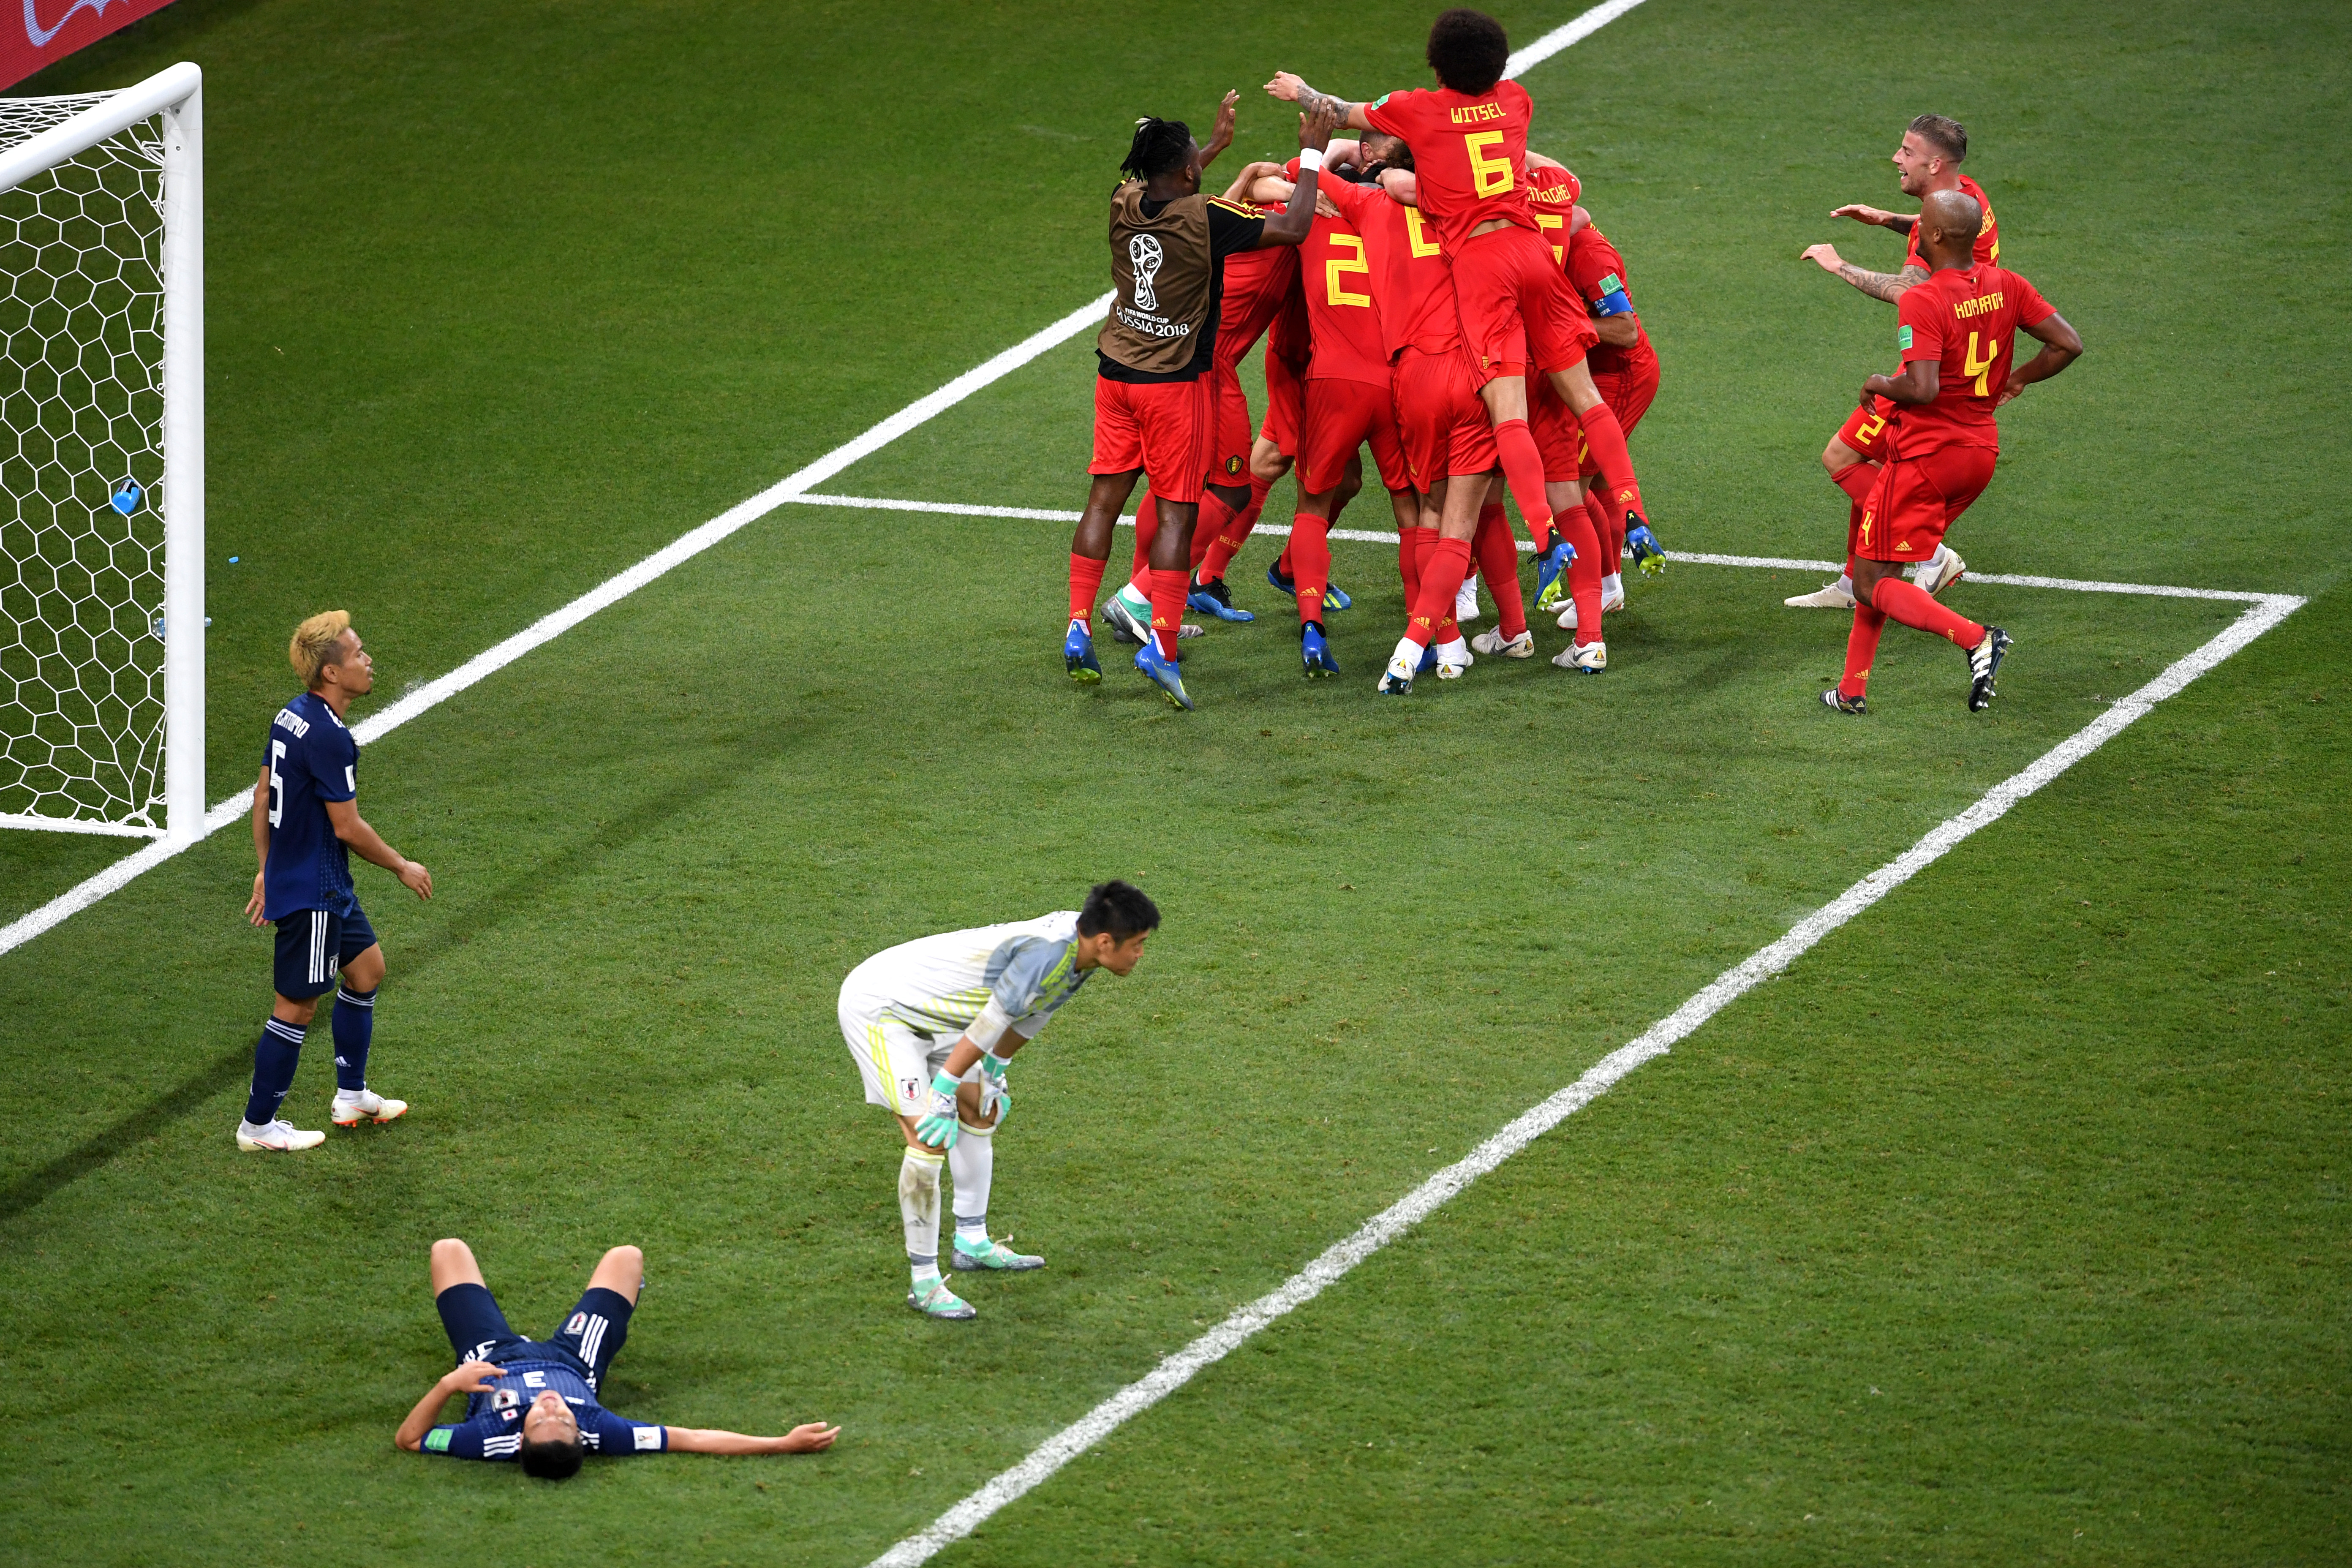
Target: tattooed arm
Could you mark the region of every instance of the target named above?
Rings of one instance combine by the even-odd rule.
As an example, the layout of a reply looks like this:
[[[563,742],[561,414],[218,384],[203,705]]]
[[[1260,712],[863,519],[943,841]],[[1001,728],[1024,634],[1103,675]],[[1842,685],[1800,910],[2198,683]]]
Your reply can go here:
[[[1872,272],[1843,260],[1832,245],[1819,244],[1803,250],[1800,259],[1810,260],[1872,297],[1892,303],[1899,300],[1902,294],[1928,277],[1927,268],[1912,264],[1895,273]]]
[[[1327,106],[1338,125],[1360,131],[1372,129],[1363,103],[1346,100],[1313,89],[1294,73],[1281,71],[1266,84],[1265,90],[1275,97],[1297,102],[1301,110],[1311,115]]]

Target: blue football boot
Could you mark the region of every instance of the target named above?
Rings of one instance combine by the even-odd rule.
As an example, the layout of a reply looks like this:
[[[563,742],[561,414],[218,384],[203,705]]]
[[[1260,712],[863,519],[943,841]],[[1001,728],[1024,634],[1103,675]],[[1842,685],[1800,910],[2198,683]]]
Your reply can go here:
[[[1537,557],[1538,591],[1535,608],[1547,613],[1557,608],[1560,601],[1568,596],[1568,589],[1564,580],[1564,573],[1576,557],[1574,549],[1564,537],[1555,534],[1554,543],[1549,550]]]
[[[1192,711],[1195,706],[1185,690],[1177,663],[1162,657],[1157,648],[1156,640],[1147,639],[1134,655],[1134,668],[1152,681],[1172,705]]]
[[[1639,570],[1645,575],[1658,575],[1666,569],[1667,555],[1643,518],[1636,512],[1628,510],[1626,545]]]
[[[1187,597],[1188,607],[1199,613],[1229,622],[1239,623],[1255,622],[1255,614],[1232,605],[1230,590],[1221,578],[1205,581],[1195,579]]]
[[[1064,647],[1066,672],[1075,682],[1093,685],[1100,680],[1102,672],[1094,652],[1087,623],[1074,619],[1070,625]]]
[[[1318,624],[1308,623],[1302,626],[1301,648],[1304,675],[1309,679],[1328,678],[1341,673],[1330,651],[1327,637],[1322,628]]]

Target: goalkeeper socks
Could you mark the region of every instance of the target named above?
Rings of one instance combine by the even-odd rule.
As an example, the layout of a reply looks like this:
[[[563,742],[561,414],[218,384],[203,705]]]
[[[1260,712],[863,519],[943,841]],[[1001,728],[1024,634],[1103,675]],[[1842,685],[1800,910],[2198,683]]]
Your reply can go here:
[[[1629,510],[1647,517],[1621,424],[1605,402],[1597,402],[1577,416],[1588,447],[1611,493],[1608,503],[1620,514]]]
[[[1948,609],[1916,584],[1891,577],[1880,581],[1872,590],[1873,605],[1889,617],[1912,627],[1941,636],[1965,650],[1973,649],[1986,636],[1985,627]]]
[[[354,1094],[366,1089],[366,1067],[372,1042],[373,1011],[377,991],[359,993],[339,985],[331,1018],[331,1034],[334,1045],[337,1088]]]
[[[1070,617],[1073,622],[1085,626],[1091,635],[1091,615],[1107,565],[1107,561],[1089,558],[1073,552],[1069,559]]]
[[[1864,605],[1856,604],[1843,674],[1837,689],[1850,700],[1865,695],[1867,680],[1886,618],[1883,612]]]
[[[987,1240],[986,1215],[992,1176],[992,1127],[978,1127],[960,1120],[960,1137],[949,1155],[949,1168],[953,1185],[953,1207],[957,1235],[967,1242],[983,1243]]]
[[[257,1129],[275,1121],[295,1075],[306,1031],[304,1026],[272,1016],[266,1021],[255,1048],[255,1064],[244,1121]]]
[[[1516,500],[1539,552],[1549,544],[1553,520],[1547,496],[1542,456],[1525,417],[1503,421],[1495,426],[1494,434],[1510,497]]]
[[[909,1146],[905,1152],[898,1183],[908,1258],[916,1285],[938,1278],[937,1256],[940,1224],[940,1184],[945,1156],[939,1152]]]

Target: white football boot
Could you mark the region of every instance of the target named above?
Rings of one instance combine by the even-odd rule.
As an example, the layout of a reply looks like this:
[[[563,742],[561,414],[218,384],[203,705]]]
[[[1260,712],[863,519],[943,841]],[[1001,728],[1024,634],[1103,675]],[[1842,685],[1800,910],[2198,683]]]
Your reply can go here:
[[[1595,641],[1591,643],[1571,646],[1554,657],[1551,662],[1557,667],[1583,674],[1595,675],[1605,673],[1607,667],[1606,643]]]
[[[1463,639],[1458,637],[1452,641],[1435,649],[1437,663],[1435,674],[1442,680],[1457,679],[1475,661],[1470,650]]]
[[[1939,594],[1944,588],[1959,580],[1966,571],[1966,563],[1963,558],[1948,545],[1940,544],[1937,554],[1917,568],[1915,579],[1917,585],[1931,595]]]
[[[1377,691],[1384,695],[1409,695],[1420,666],[1423,648],[1408,638],[1401,638],[1378,683]]]
[[[1507,637],[1496,627],[1478,634],[1469,640],[1469,647],[1481,656],[1524,659],[1533,656],[1535,649],[1531,630],[1525,629],[1516,637]]]
[[[337,1090],[331,1104],[331,1118],[335,1127],[354,1128],[363,1122],[389,1122],[405,1114],[409,1108],[407,1101],[382,1097],[371,1089],[363,1089],[357,1091]]]
[[[1481,614],[1478,591],[1478,575],[1475,572],[1465,577],[1457,594],[1454,609],[1454,616],[1457,623],[1466,625],[1478,619]]]
[[[1621,579],[1613,594],[1604,586],[1601,607],[1604,614],[1621,610],[1624,607],[1625,600]],[[1559,614],[1556,623],[1560,629],[1575,630],[1579,623],[1575,605],[1572,600]]]
[[[1850,611],[1855,607],[1856,602],[1846,579],[1841,578],[1811,594],[1790,596],[1784,599],[1784,605],[1790,607],[1811,608],[1823,608]]]
[[[325,1135],[322,1131],[298,1130],[282,1119],[278,1119],[258,1128],[241,1121],[236,1134],[236,1147],[243,1152],[284,1152],[311,1149],[324,1142]]]

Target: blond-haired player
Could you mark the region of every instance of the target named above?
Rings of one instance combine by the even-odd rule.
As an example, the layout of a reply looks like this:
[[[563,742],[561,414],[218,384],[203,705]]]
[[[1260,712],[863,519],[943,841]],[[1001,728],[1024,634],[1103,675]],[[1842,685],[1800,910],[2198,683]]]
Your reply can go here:
[[[313,615],[297,628],[289,644],[289,659],[306,688],[272,720],[251,814],[259,865],[246,911],[252,924],[276,923],[275,999],[258,1040],[247,1107],[236,1136],[238,1149],[255,1152],[289,1152],[317,1146],[324,1133],[296,1129],[278,1116],[320,995],[336,990],[332,1027],[338,1087],[330,1113],[338,1127],[394,1121],[409,1108],[368,1089],[366,1077],[374,1002],[386,968],[378,941],[355,896],[347,851],[390,870],[422,900],[432,897],[432,879],[427,868],[397,854],[358,814],[355,802],[358,745],[343,720],[351,705],[373,687],[373,666],[346,611]]]
[[[1160,915],[1149,897],[1122,880],[1092,887],[1081,910],[921,938],[877,952],[854,969],[842,984],[837,1016],[863,1082],[866,1100],[896,1112],[906,1143],[897,1182],[912,1283],[907,1304],[934,1318],[968,1321],[976,1311],[944,1285],[939,1268],[940,1191],[942,1166],[953,1179],[956,1225],[951,1263],[959,1269],[1026,1270],[1043,1267],[1043,1258],[1016,1254],[987,1233],[986,1214],[993,1171],[992,1136],[1011,1100],[1004,1079],[1008,1061],[1099,968],[1122,976],[1131,972]]]

